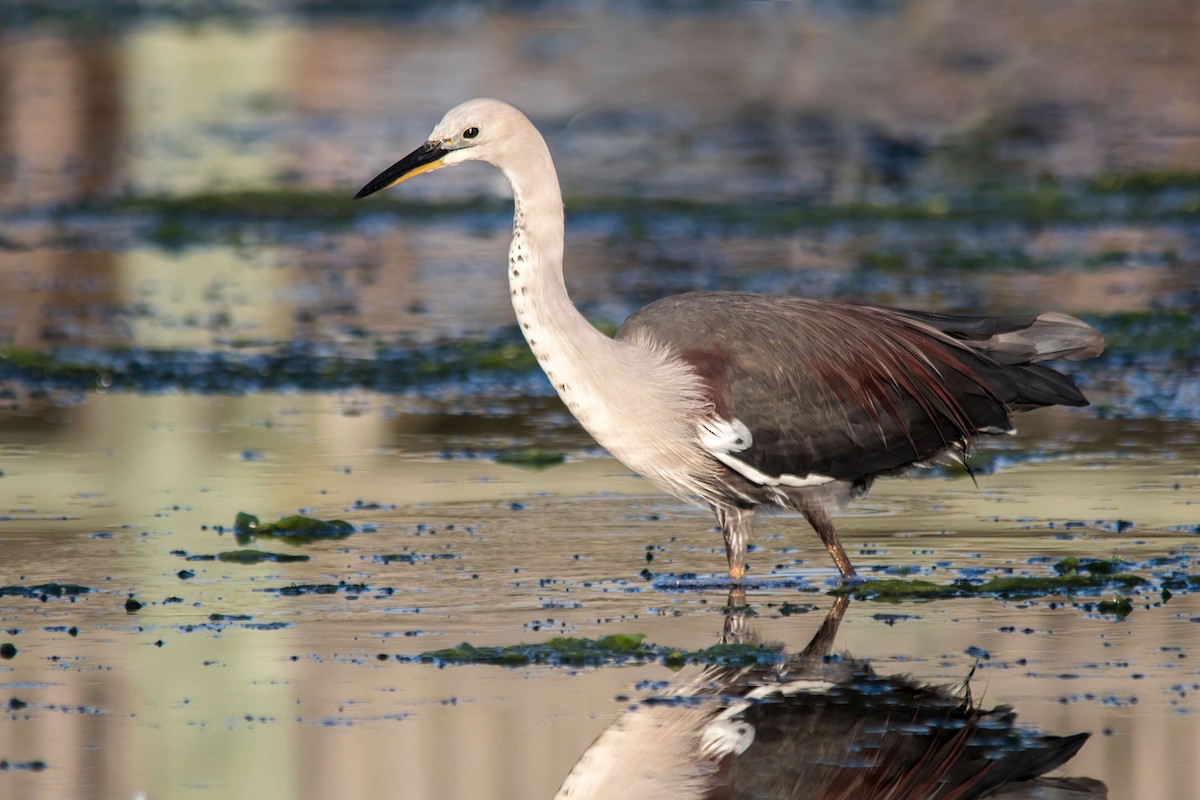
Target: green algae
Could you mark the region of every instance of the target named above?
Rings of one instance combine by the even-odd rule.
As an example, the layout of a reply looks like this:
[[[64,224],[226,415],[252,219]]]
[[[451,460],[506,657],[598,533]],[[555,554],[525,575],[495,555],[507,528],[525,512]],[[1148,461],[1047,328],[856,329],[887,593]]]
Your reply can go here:
[[[500,344],[492,348],[477,348],[468,343],[464,355],[473,361],[477,368],[484,371],[494,371],[529,370],[537,366],[537,362],[531,351],[523,342],[518,342]],[[438,372],[440,365],[430,363],[425,365],[425,370],[430,373]]]
[[[1102,559],[1067,557],[1054,565],[1055,571],[1060,575],[1069,575],[1080,572],[1084,572],[1093,575],[1106,575],[1113,576],[1123,574],[1131,565],[1120,558],[1108,559]]]
[[[901,223],[1036,224],[1090,220],[1189,219],[1200,215],[1200,177],[1195,173],[1150,173],[1104,176],[1089,182],[1068,182],[1049,179],[991,179],[975,181],[952,190],[903,193],[886,202],[820,202],[810,198],[774,198],[715,201],[699,198],[657,198],[582,195],[567,197],[565,205],[569,214],[604,218],[615,224],[621,237],[634,241],[645,238],[654,226],[664,222],[690,224],[698,230],[770,234],[841,224],[896,222]],[[364,217],[389,215],[416,220],[508,215],[512,207],[509,201],[490,197],[445,201],[418,199],[395,193],[374,196],[364,202],[352,202],[349,191],[338,189],[305,189],[279,185],[267,188],[201,191],[186,195],[128,195],[64,206],[55,211],[56,218],[122,216],[146,221],[139,228],[143,237],[170,250],[214,239],[213,225],[221,226],[220,236],[241,240],[246,226],[287,233],[271,226],[341,229]],[[900,269],[896,257],[884,257],[881,268]]]
[[[495,460],[499,463],[537,469],[545,468],[563,463],[565,459],[564,454],[533,447],[518,450],[505,452],[497,455]]]
[[[840,586],[831,590],[830,594],[837,596],[849,596],[857,599],[888,600],[948,598],[965,596],[966,592],[957,584],[944,585],[916,579],[912,580],[894,579],[867,580],[861,584]]]
[[[1200,171],[1152,171],[1101,175],[1090,180],[1086,186],[1089,191],[1100,193],[1122,193],[1139,194],[1158,193],[1169,190],[1200,190]]]
[[[1097,610],[1101,613],[1113,615],[1119,619],[1123,619],[1133,611],[1133,605],[1128,599],[1118,594],[1114,594],[1112,601],[1102,601],[1097,604]]]
[[[1030,597],[1046,595],[1064,595],[1101,590],[1117,586],[1127,589],[1134,588],[1147,583],[1146,579],[1136,575],[1124,573],[1106,574],[1075,574],[1048,577],[1026,576],[993,576],[982,584],[966,586],[966,591],[975,595],[1005,597]]]
[[[743,665],[778,662],[781,658],[777,649],[765,645],[721,644],[693,651],[646,643],[643,634],[615,634],[595,639],[576,637],[557,637],[542,643],[479,647],[465,642],[455,647],[422,653],[413,660],[443,664],[487,664],[512,667],[536,664],[582,666],[594,666],[632,661],[640,663],[659,662],[670,667],[679,667],[689,663]]]
[[[22,348],[0,349],[0,378],[7,377],[40,383],[50,382],[54,383],[91,386],[101,385],[105,376],[103,371],[81,361],[68,357],[64,358],[62,353],[52,350],[38,350]]]
[[[450,648],[422,653],[418,660],[443,663],[486,664],[513,666],[535,663],[570,664],[574,665],[597,664],[628,660],[648,661],[656,657],[654,649],[644,643],[644,636],[640,634],[616,634],[595,639],[568,637],[557,637],[543,643],[502,646],[477,647],[466,642]]]
[[[683,661],[687,663],[714,664],[733,666],[745,666],[755,664],[775,663],[783,659],[777,649],[767,645],[740,643],[722,643],[691,652],[683,651]]]
[[[146,235],[149,241],[167,250],[180,250],[190,244],[206,239],[203,232],[175,216],[168,216],[158,220]]]
[[[283,518],[273,523],[262,523],[257,516],[244,512],[239,512],[235,519],[233,529],[239,543],[246,544],[256,536],[270,536],[277,540],[296,545],[303,545],[319,539],[342,539],[356,532],[353,525],[343,520],[322,520],[295,515]],[[258,552],[242,550],[233,553],[251,553]],[[284,557],[288,560],[303,560],[296,557]],[[220,560],[233,560],[222,557],[231,554],[221,554]]]
[[[329,353],[310,343],[294,342],[273,349],[237,348],[207,352],[190,350],[122,348],[0,348],[0,382],[17,382],[49,389],[155,392],[178,389],[200,393],[237,394],[253,391],[288,389],[323,391],[354,388],[393,393],[442,387],[465,381],[492,381],[497,389],[539,374],[538,363],[514,326],[482,340],[450,341],[432,345],[378,347],[371,351]],[[1088,316],[1087,320],[1106,336],[1106,353],[1081,369],[1098,370],[1108,363],[1125,372],[1130,359],[1156,355],[1178,360],[1200,359],[1200,316],[1177,310]]]
[[[227,563],[250,564],[257,564],[265,562],[285,563],[309,561],[311,556],[276,553],[247,549],[222,552],[216,555],[218,561]]]
[[[786,617],[796,614],[805,614],[815,610],[816,607],[802,604],[796,604],[786,601],[779,605],[777,610],[780,615]]]

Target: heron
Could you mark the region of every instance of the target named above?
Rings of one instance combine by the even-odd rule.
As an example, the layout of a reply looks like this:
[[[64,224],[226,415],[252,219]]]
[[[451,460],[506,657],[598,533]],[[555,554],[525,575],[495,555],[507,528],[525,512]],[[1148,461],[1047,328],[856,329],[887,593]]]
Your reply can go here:
[[[583,753],[561,786],[555,800],[674,798],[678,800],[731,800],[735,798],[823,799],[988,798],[995,800],[1104,800],[1108,788],[1095,779],[1041,777],[1072,759],[1090,737],[1087,733],[1051,737],[1017,725],[1016,712],[1007,705],[984,709],[971,697],[969,678],[958,688],[916,682],[910,676],[879,674],[868,660],[832,650],[849,598],[837,598],[811,642],[801,652],[788,652],[780,645],[768,645],[742,620],[733,621],[743,632],[721,639],[777,650],[778,662],[746,666],[688,664],[641,701],[630,705]],[[725,624],[745,613],[744,596],[731,593]]]
[[[1087,359],[1103,351],[1103,336],[1085,323],[1060,312],[1010,316],[959,316],[830,300],[733,292],[695,292],[662,298],[634,312],[611,338],[592,326],[570,300],[563,277],[564,207],[556,170],[546,141],[522,111],[497,99],[474,99],[449,110],[425,142],[370,181],[354,196],[357,200],[426,172],[472,161],[491,163],[509,179],[514,201],[513,233],[508,253],[508,279],[512,303],[522,334],[558,395],[579,422],[612,456],[668,493],[711,507],[723,536],[730,580],[744,581],[750,532],[759,509],[784,508],[800,512],[819,536],[844,581],[857,578],[831,517],[850,501],[865,494],[876,478],[949,459],[961,461],[980,435],[1012,433],[1012,415],[1043,406],[1084,406],[1089,403],[1070,378],[1043,365],[1048,359]]]

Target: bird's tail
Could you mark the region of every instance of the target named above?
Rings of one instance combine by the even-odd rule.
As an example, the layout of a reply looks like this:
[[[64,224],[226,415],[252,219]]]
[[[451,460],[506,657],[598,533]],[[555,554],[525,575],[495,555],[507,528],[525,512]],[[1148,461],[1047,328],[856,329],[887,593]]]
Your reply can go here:
[[[972,342],[972,346],[1000,363],[1035,363],[1057,359],[1082,360],[1100,355],[1104,347],[1104,337],[1096,330],[1077,318],[1058,312],[1046,312],[1036,316],[1028,326],[1000,331],[981,343]]]
[[[977,316],[956,316],[905,310],[903,315],[937,329],[1001,364],[1028,364],[1057,359],[1080,360],[1094,357],[1102,353],[1104,346],[1103,336],[1088,324],[1072,316],[1058,312],[1046,312],[1041,314],[999,317]]]
[[[1087,401],[1071,379],[1039,363],[1057,359],[1080,360],[1097,356],[1103,351],[1104,339],[1098,331],[1077,318],[1058,312],[1048,312],[1037,315],[997,317],[975,316],[955,316],[904,310],[904,316],[948,336],[984,359],[984,365],[974,365],[999,398],[1015,411],[1050,405],[1087,406]]]

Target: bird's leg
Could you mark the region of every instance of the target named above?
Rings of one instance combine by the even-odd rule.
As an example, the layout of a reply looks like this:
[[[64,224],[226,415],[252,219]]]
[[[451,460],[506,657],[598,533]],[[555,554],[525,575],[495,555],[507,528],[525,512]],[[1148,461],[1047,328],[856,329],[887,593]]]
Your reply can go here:
[[[850,601],[849,596],[843,595],[836,598],[820,628],[807,646],[800,654],[801,658],[816,660],[826,658],[831,652],[840,625]]]
[[[713,508],[724,537],[728,563],[728,571],[732,581],[739,582],[744,578],[746,570],[745,564],[749,534],[755,511],[753,507],[746,508],[730,505],[714,505]]]
[[[730,588],[729,592],[721,641],[722,644],[739,644],[751,641],[753,635],[747,620],[747,609],[745,589],[739,585],[735,585]]]
[[[822,508],[808,508],[803,510],[806,519],[818,534],[841,574],[843,580],[855,578],[857,574],[843,548],[831,518],[827,511]]]

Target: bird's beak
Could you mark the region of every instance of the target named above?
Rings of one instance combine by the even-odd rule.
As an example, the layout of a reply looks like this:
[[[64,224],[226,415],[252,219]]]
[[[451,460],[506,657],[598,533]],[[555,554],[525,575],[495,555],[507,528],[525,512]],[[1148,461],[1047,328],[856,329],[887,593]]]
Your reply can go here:
[[[356,200],[390,187],[419,174],[437,169],[444,166],[443,158],[449,151],[438,142],[429,141],[424,144],[378,175],[362,188],[355,196]]]

